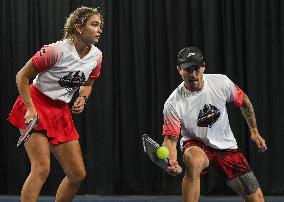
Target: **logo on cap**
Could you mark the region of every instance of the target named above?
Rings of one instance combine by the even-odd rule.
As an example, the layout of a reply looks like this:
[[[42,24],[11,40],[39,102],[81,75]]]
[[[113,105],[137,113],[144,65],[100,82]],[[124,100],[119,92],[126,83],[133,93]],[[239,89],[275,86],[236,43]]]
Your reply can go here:
[[[193,55],[195,55],[195,53],[189,53],[188,56],[189,57]]]
[[[203,55],[201,51],[198,48],[194,47],[184,47],[178,54],[178,60],[177,65],[180,67],[184,69],[189,67],[192,66],[200,66],[204,65]]]

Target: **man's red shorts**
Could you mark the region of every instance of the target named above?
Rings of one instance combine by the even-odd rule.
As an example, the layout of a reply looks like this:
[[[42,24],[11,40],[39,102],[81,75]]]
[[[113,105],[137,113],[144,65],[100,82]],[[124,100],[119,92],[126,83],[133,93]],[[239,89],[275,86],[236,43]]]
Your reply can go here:
[[[210,161],[210,165],[212,165],[216,167],[220,170],[222,171],[226,178],[226,180],[230,180],[242,175],[251,171],[251,169],[242,151],[238,149],[230,149],[220,150],[211,148],[196,140],[188,140],[183,143],[183,153],[188,148],[192,146],[197,146],[203,149],[209,160]],[[204,170],[203,170],[202,174],[204,174],[208,172],[208,168]]]

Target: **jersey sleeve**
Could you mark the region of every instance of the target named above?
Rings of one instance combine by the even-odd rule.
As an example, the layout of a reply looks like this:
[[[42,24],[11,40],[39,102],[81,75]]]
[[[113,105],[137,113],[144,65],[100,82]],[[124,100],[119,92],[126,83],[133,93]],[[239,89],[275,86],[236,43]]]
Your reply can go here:
[[[242,89],[241,89],[235,84],[227,77],[226,76],[227,81],[226,92],[227,98],[227,102],[232,102],[234,103],[236,107],[238,107],[242,106],[243,102],[244,93]]]
[[[164,117],[163,130],[162,135],[167,136],[174,136],[178,138],[179,138],[180,134],[181,123],[176,112],[174,108],[170,103],[166,103],[164,107],[163,113]]]
[[[32,57],[32,61],[35,66],[39,72],[41,72],[53,66],[58,62],[62,55],[63,54],[60,54],[59,48],[55,45],[45,45]]]
[[[89,78],[94,80],[97,79],[100,75],[102,63],[102,54],[100,51],[100,54],[98,58],[97,65],[93,70],[89,76]]]

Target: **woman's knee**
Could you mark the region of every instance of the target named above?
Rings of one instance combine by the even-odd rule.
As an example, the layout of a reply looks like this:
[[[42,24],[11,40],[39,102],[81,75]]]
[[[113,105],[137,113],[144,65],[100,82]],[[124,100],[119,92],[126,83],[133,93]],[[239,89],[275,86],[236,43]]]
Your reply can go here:
[[[41,179],[44,180],[47,178],[50,172],[50,162],[48,161],[46,162],[33,162],[31,165],[31,173],[35,175]]]
[[[86,177],[86,171],[83,167],[82,169],[78,169],[73,171],[71,174],[67,175],[68,178],[71,182],[76,183],[81,183]]]

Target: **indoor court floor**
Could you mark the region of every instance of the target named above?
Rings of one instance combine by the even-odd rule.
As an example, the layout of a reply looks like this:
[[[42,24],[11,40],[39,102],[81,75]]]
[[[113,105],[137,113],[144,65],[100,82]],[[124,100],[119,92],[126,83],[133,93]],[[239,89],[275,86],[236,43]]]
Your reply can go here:
[[[74,200],[74,202],[181,202],[181,196],[97,196],[87,195],[85,196],[77,196]],[[230,197],[226,196],[224,197],[201,197],[200,202],[242,202],[241,198],[239,197]],[[19,202],[19,196],[0,196],[0,202]],[[269,196],[265,197],[265,202],[284,202],[284,195],[283,197],[279,196]],[[37,201],[42,202],[53,202],[55,197],[51,197],[43,196]]]

